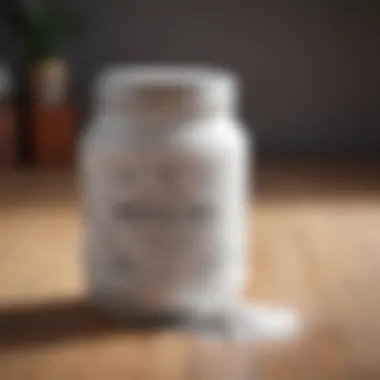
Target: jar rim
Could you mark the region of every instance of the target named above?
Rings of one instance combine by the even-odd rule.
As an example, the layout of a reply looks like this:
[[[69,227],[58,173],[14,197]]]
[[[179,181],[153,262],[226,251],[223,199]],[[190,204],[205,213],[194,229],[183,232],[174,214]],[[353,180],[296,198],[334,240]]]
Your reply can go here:
[[[97,102],[103,106],[108,104],[113,109],[115,104],[123,103],[125,99],[131,99],[136,93],[142,89],[146,90],[173,87],[180,91],[190,91],[197,99],[196,104],[202,108],[207,107],[214,109],[223,109],[234,108],[238,92],[238,78],[235,73],[226,69],[195,65],[125,65],[123,66],[116,66],[105,69],[100,73],[95,92]]]

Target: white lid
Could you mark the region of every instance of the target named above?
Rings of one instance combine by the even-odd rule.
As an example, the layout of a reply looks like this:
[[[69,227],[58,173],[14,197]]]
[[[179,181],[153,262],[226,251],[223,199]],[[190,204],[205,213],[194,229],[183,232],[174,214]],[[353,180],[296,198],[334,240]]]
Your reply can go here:
[[[98,107],[102,110],[113,110],[119,112],[144,113],[148,112],[175,113],[181,112],[190,113],[217,111],[224,111],[228,112],[234,109],[237,98],[238,86],[237,76],[232,73],[221,69],[205,68],[195,66],[122,66],[105,70],[100,77],[96,90]]]

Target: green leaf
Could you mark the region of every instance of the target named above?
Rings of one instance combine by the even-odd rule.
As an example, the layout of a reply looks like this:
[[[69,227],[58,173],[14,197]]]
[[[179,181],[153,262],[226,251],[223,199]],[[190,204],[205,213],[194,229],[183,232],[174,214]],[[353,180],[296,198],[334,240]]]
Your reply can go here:
[[[26,37],[31,53],[35,58],[40,59],[59,54],[64,42],[77,31],[79,31],[79,22],[69,15],[63,4],[52,0],[35,0],[34,7],[22,6],[22,15],[21,19],[25,24],[21,29],[26,31]]]

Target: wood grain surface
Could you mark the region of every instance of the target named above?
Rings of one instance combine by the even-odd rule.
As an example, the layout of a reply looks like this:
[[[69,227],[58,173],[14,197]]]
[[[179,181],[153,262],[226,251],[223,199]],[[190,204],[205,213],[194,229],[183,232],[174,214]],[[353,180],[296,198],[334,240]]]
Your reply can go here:
[[[1,173],[0,182],[0,380],[37,379],[137,379],[214,379],[371,380],[380,379],[380,170],[372,165],[304,165],[273,166],[259,168],[257,195],[250,211],[254,221],[249,232],[252,244],[247,263],[249,275],[246,292],[248,298],[264,304],[286,306],[298,310],[307,323],[307,329],[294,339],[278,344],[267,342],[241,343],[215,339],[167,327],[152,329],[127,328],[110,320],[91,307],[86,301],[80,266],[80,243],[81,227],[74,174],[50,172]]]

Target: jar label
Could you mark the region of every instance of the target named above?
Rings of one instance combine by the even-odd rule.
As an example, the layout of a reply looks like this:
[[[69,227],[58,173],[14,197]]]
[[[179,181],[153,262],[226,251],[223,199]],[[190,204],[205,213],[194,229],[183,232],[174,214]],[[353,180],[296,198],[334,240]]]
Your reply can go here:
[[[221,223],[224,202],[223,175],[219,162],[207,160],[191,159],[162,159],[131,160],[109,165],[101,170],[94,170],[89,191],[93,196],[88,199],[90,225],[95,226],[92,230],[93,242],[103,239],[103,261],[109,269],[111,276],[119,276],[121,281],[132,280],[133,274],[148,281],[158,279],[161,286],[163,282],[186,277],[193,278],[195,274],[208,270],[214,263],[221,251],[220,241],[224,232]]]

